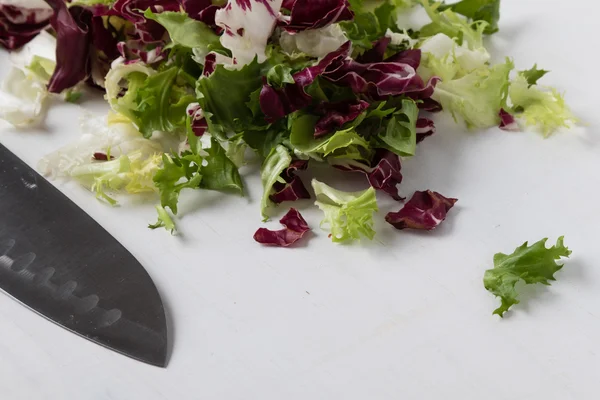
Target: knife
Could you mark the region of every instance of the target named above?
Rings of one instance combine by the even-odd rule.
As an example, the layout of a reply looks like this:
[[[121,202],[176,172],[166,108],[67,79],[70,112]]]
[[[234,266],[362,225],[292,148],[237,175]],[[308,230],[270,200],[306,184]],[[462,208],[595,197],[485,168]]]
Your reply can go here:
[[[164,308],[158,292],[151,278],[137,260],[115,239],[74,203],[0,143],[0,289],[27,307],[64,328],[96,343],[135,359],[161,367],[166,366],[167,346],[167,329]]]

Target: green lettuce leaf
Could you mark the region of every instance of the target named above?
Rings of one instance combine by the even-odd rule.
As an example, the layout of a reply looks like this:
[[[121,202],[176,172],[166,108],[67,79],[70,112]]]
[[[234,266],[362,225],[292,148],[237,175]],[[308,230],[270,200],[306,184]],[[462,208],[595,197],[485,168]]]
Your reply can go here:
[[[553,88],[546,88],[540,89],[539,86],[530,84],[537,78],[532,78],[532,73],[520,72],[510,85],[509,93],[510,99],[513,106],[512,109],[516,117],[524,121],[527,126],[534,126],[540,129],[544,136],[548,136],[561,127],[568,128],[577,120],[565,102],[563,95]]]
[[[227,155],[225,150],[221,145],[218,140],[213,137],[211,139],[211,147],[204,149],[208,154],[201,169],[201,173],[203,178],[200,184],[201,188],[212,190],[232,190],[243,195],[243,184],[237,167]]]
[[[412,99],[403,99],[401,109],[393,113],[390,118],[386,120],[385,129],[377,137],[380,147],[385,148],[403,157],[415,155],[416,146],[416,124],[419,112],[417,105]]]
[[[109,92],[109,100],[113,109],[117,112],[129,118],[146,138],[150,138],[155,131],[170,132],[176,132],[181,130],[185,127],[186,117],[186,109],[189,104],[195,101],[195,97],[187,82],[182,80],[180,76],[181,69],[177,67],[172,67],[163,71],[149,76],[143,72],[133,71],[126,75],[128,83],[128,90],[124,96],[111,98]]]
[[[507,59],[505,63],[496,65],[492,67],[485,67],[477,69],[458,79],[438,83],[432,98],[440,102],[445,110],[450,112],[456,121],[460,116],[465,122],[468,128],[483,128],[495,126],[499,123],[498,113],[506,104],[509,86],[509,75],[514,66],[511,60]]]
[[[527,80],[528,86],[529,87],[536,85],[538,80],[540,79],[550,71],[537,69],[537,64],[535,64],[532,68],[528,70],[520,71],[520,74]]]
[[[500,0],[463,0],[449,5],[443,5],[439,7],[440,11],[447,9],[449,9],[468,18],[473,21],[484,21],[488,24],[483,32],[487,34],[492,34],[498,31],[498,23],[500,16]]]
[[[316,205],[324,212],[325,217],[320,226],[328,225],[331,233],[331,238],[333,242],[341,242],[359,239],[364,236],[372,240],[375,234],[373,227],[373,214],[378,211],[375,190],[373,187],[361,192],[344,192],[333,188],[323,183],[313,179],[312,186],[317,197]]]
[[[156,14],[151,11],[151,9],[147,9],[144,14],[145,18],[153,20],[157,22],[167,30],[173,43],[174,44],[181,45],[190,48],[200,49],[202,53],[207,53],[214,49],[218,49],[222,48],[220,43],[219,36],[215,34],[211,28],[202,22],[191,18],[186,13],[180,12],[164,12]]]
[[[368,159],[371,152],[371,146],[363,137],[359,136],[354,125],[358,124],[362,118],[360,117],[356,120],[352,122],[350,127],[340,130],[321,138],[314,138],[314,128],[319,116],[308,115],[300,115],[291,122],[291,127],[290,142],[294,149],[316,159],[321,159],[328,156],[332,156],[362,160]]]
[[[238,70],[230,70],[221,65],[217,65],[214,72],[208,77],[203,76],[197,81],[196,90],[199,103],[208,116],[207,121],[212,134],[223,136],[230,132],[239,133],[244,131],[255,124],[255,117],[247,103],[252,101],[251,95],[262,87],[262,81],[258,78],[262,75],[263,65],[255,61]]]
[[[562,257],[570,257],[571,251],[564,246],[563,237],[559,237],[555,245],[550,248],[545,247],[547,239],[543,239],[530,246],[526,242],[509,255],[498,253],[494,256],[494,268],[486,271],[483,279],[485,288],[496,296],[501,298],[501,306],[493,313],[502,316],[511,306],[519,303],[518,294],[515,288],[516,283],[521,280],[528,284],[540,283],[546,285],[555,280],[554,274],[564,266],[555,262]]]
[[[107,193],[112,192],[124,191],[131,194],[150,192],[154,192],[158,189],[154,186],[153,178],[161,166],[161,156],[157,154],[146,157],[141,150],[137,150],[113,160],[95,163],[90,163],[73,168],[71,175],[75,180],[88,187],[95,193],[97,198],[105,200],[112,205],[116,205],[117,201]]]
[[[199,188],[202,178],[200,171],[203,160],[200,155],[189,152],[185,152],[180,155],[174,154],[163,154],[162,160],[164,165],[155,174],[153,180],[160,193],[161,205],[164,208],[169,208],[174,214],[178,214],[178,207],[179,195],[182,190],[188,188],[195,189]]]
[[[157,205],[156,208],[158,216],[158,219],[156,223],[147,225],[151,229],[156,229],[162,227],[169,231],[173,234],[175,232],[176,228],[175,224],[172,219],[168,212],[163,206]]]
[[[261,179],[263,186],[263,196],[261,202],[261,212],[264,220],[268,220],[269,216],[267,211],[271,203],[269,196],[270,197],[274,184],[281,179],[280,176],[283,171],[291,165],[292,158],[288,149],[281,145],[279,145],[272,149],[270,153],[263,163],[261,170]]]

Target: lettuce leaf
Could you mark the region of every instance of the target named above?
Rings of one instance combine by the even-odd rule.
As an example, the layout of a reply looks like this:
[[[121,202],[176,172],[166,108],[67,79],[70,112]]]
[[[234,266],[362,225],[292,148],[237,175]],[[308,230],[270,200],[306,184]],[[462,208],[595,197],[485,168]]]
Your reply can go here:
[[[292,158],[288,149],[281,145],[274,147],[263,163],[261,170],[261,179],[263,186],[263,196],[261,202],[261,212],[264,220],[269,220],[268,210],[271,203],[270,197],[272,193],[274,185],[282,180],[280,176],[290,165],[292,162]],[[286,183],[284,181],[280,183]]]
[[[501,316],[512,306],[519,303],[518,294],[515,285],[521,280],[526,284],[533,284],[540,283],[548,286],[555,279],[554,274],[564,266],[555,262],[563,257],[570,257],[571,251],[564,244],[564,237],[560,236],[554,246],[546,248],[547,237],[529,246],[526,242],[515,250],[512,254],[497,253],[493,258],[494,268],[486,271],[483,280],[485,288],[493,294],[501,299],[501,305],[492,313]]]
[[[191,18],[184,12],[171,12],[153,13],[151,9],[147,9],[144,14],[146,18],[157,22],[163,26],[169,34],[173,44],[180,45],[190,48],[197,49],[203,54],[208,54],[212,49],[221,48],[219,38],[208,25],[202,22]]]
[[[449,5],[443,5],[440,7],[440,11],[447,9],[449,9],[468,18],[473,21],[484,21],[488,24],[483,32],[487,34],[492,34],[498,31],[498,22],[500,18],[500,0],[463,0]]]
[[[328,225],[331,233],[331,238],[333,242],[341,242],[359,239],[364,236],[372,240],[375,234],[373,227],[373,214],[378,211],[375,190],[373,187],[361,192],[344,192],[333,188],[313,178],[312,185],[317,197],[316,205],[325,213],[325,219],[321,222],[321,226]]]
[[[232,190],[243,195],[243,184],[237,167],[227,155],[225,150],[215,138],[211,136],[211,147],[203,149],[208,153],[204,164],[201,168],[201,173],[203,178],[200,184],[201,188],[212,190]]]
[[[498,115],[501,108],[505,106],[507,100],[509,85],[509,75],[514,66],[511,60],[507,59],[505,63],[496,65],[492,67],[479,68],[458,79],[451,80],[438,83],[432,98],[440,103],[445,111],[449,111],[456,121],[459,117],[464,120],[468,128],[484,128],[499,125],[500,119]]]
[[[198,189],[203,178],[200,172],[203,160],[200,155],[189,152],[185,152],[180,155],[174,154],[163,154],[162,159],[162,166],[155,174],[153,180],[160,193],[161,207],[170,209],[174,214],[178,214],[178,204],[180,192],[184,189]]]
[[[524,121],[527,126],[533,126],[539,128],[545,137],[550,135],[561,127],[568,128],[577,120],[565,102],[563,95],[553,88],[541,88],[535,83],[541,73],[534,74],[529,71],[524,72],[520,72],[510,85],[509,94],[512,105],[512,109],[516,118]]]
[[[410,99],[403,99],[401,109],[393,113],[390,118],[386,121],[385,129],[377,137],[380,147],[385,148],[395,153],[400,156],[411,156],[415,154],[416,146],[416,124],[418,117],[419,111],[415,102]]]

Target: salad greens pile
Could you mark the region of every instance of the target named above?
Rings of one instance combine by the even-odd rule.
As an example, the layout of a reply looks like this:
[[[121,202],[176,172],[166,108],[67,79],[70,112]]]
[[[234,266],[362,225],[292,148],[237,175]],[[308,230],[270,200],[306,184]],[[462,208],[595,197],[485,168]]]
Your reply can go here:
[[[84,85],[103,90],[111,109],[108,117],[87,119],[83,124],[84,136],[76,143],[47,156],[39,166],[45,174],[76,179],[109,204],[116,203],[115,193],[158,193],[158,226],[174,231],[180,193],[191,188],[244,194],[244,184],[239,172],[250,148],[262,159],[261,179],[265,190],[259,207],[264,220],[269,219],[276,204],[312,197],[297,172],[323,162],[336,169],[363,174],[371,188],[357,193],[345,193],[313,179],[312,188],[334,242],[374,237],[373,216],[378,209],[375,190],[402,201],[397,186],[402,180],[401,159],[416,155],[419,143],[435,132],[434,113],[444,111],[471,130],[496,126],[509,131],[531,126],[547,135],[576,121],[557,90],[537,84],[547,71],[535,67],[517,72],[511,59],[493,64],[484,39],[499,30],[500,0],[464,0],[450,4],[426,0],[31,0],[20,2],[0,1],[0,43],[11,51],[13,66],[0,91],[0,117],[19,127],[39,122],[49,95],[60,95],[70,103],[80,100]],[[456,201],[433,191],[418,192],[399,212],[387,214],[386,220],[398,229],[433,229],[442,222]],[[301,237],[285,230],[269,244],[288,245]],[[288,217],[301,223],[298,211]]]
[[[485,37],[499,31],[500,0],[463,0],[450,4],[428,0],[73,0],[0,0],[0,43],[11,52],[12,67],[0,90],[0,117],[18,127],[39,123],[48,97],[61,95],[67,102],[78,102],[86,85],[103,91],[112,111],[105,117],[85,118],[82,123],[83,135],[78,141],[45,157],[39,166],[44,174],[71,178],[91,189],[99,199],[115,205],[117,193],[157,193],[158,222],[149,226],[174,231],[180,192],[192,188],[244,194],[244,183],[239,172],[250,149],[262,160],[260,176],[265,191],[259,207],[264,220],[269,219],[276,204],[311,198],[311,194],[297,173],[321,162],[339,170],[363,174],[370,187],[360,192],[344,192],[312,179],[312,190],[334,243],[375,237],[373,214],[378,211],[376,189],[402,202],[397,185],[402,182],[401,160],[416,155],[419,143],[435,133],[434,112],[447,112],[468,130],[495,127],[514,132],[529,126],[547,135],[576,122],[559,91],[538,84],[548,71],[534,67],[516,72],[512,58],[494,64],[485,46]],[[561,266],[555,261],[570,254],[560,237],[555,247],[545,248],[545,239],[529,247],[526,243],[510,255],[496,254],[493,268],[485,272],[484,286],[503,302],[495,312],[501,316],[517,301],[516,282],[548,284]],[[434,230],[445,218],[457,200],[430,190],[415,193],[398,212],[387,213],[385,220],[398,229]],[[285,228],[275,232],[261,227],[253,237],[258,243],[288,247],[303,237],[310,227],[294,207],[280,221]]]

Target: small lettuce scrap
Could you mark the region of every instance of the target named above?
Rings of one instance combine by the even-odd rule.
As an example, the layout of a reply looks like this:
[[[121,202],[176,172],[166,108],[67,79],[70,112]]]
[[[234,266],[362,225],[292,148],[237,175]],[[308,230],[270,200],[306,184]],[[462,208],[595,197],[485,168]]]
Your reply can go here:
[[[281,224],[285,226],[285,229],[274,231],[264,228],[259,228],[254,235],[254,240],[261,244],[282,247],[288,247],[300,240],[310,229],[307,223],[298,210],[291,208],[285,216],[280,221]]]
[[[539,70],[534,66],[531,70],[521,71],[511,83],[509,91],[510,100],[515,117],[524,121],[526,126],[533,126],[540,129],[544,136],[548,136],[560,128],[569,128],[577,120],[566,103],[563,95],[553,88],[546,88],[538,86],[536,81],[544,75],[547,71]]]
[[[284,145],[279,145],[272,149],[270,153],[264,161],[261,170],[261,179],[264,191],[261,203],[261,212],[265,221],[269,219],[268,211],[271,201],[271,196],[276,183],[286,184],[287,183],[281,176],[283,172],[287,170],[292,162],[292,158],[288,149]]]
[[[445,220],[448,211],[453,207],[457,200],[453,198],[448,198],[436,192],[428,190],[426,191],[417,191],[399,212],[391,212],[386,215],[386,221],[399,230],[407,229],[428,230],[432,230]]]
[[[540,283],[548,286],[555,279],[554,274],[562,268],[563,264],[556,263],[562,258],[570,256],[571,252],[564,244],[564,237],[560,236],[554,246],[546,248],[547,237],[529,246],[527,241],[511,254],[498,253],[493,257],[494,268],[487,270],[484,275],[483,282],[486,289],[501,299],[501,305],[492,313],[503,317],[504,313],[512,306],[519,303],[518,294],[515,285],[521,280],[526,284],[533,284]]]
[[[324,220],[320,223],[322,227],[326,225],[330,228],[332,242],[342,242],[356,240],[365,237],[372,240],[376,234],[373,228],[373,214],[378,211],[375,191],[372,187],[364,191],[358,192],[344,192],[333,188],[313,178],[312,185],[317,197],[316,205],[323,211],[325,215]]]

